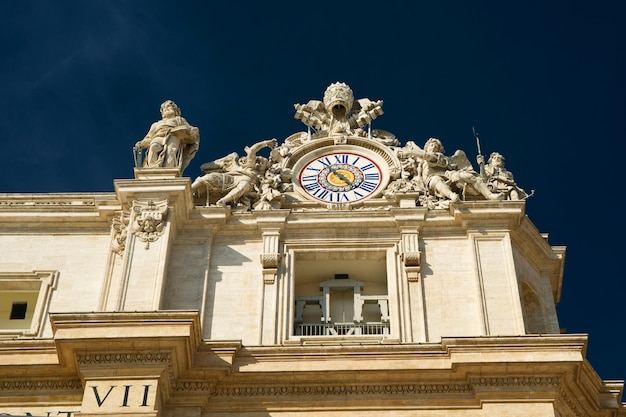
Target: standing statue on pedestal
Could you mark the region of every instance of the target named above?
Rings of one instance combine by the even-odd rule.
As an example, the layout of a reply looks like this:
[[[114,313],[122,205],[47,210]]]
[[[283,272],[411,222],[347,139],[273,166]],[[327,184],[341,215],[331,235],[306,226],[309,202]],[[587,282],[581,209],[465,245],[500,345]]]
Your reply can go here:
[[[179,168],[181,172],[186,168],[197,152],[199,145],[199,129],[190,125],[181,115],[180,109],[173,101],[168,100],[163,103],[160,108],[162,119],[152,124],[144,139],[137,142],[134,148],[135,154],[140,156],[143,149],[147,149],[146,157],[143,163],[143,168]],[[136,164],[141,165],[140,158],[136,158]]]

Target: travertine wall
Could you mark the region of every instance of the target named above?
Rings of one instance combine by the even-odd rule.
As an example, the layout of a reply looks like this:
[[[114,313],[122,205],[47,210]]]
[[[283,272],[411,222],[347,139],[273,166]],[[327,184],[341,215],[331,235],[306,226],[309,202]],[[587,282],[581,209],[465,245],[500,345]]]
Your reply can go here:
[[[29,233],[20,235],[13,234],[0,236],[0,271],[19,273],[46,270],[59,271],[57,288],[53,290],[49,308],[50,312],[97,311],[109,250],[110,239],[109,234],[93,232],[85,234],[74,233],[34,234]],[[52,337],[49,321],[46,316],[43,321],[44,327],[43,337]]]
[[[170,203],[169,218],[156,240],[146,243],[130,232],[124,253],[112,251],[111,215],[102,215],[81,233],[75,227],[68,233],[60,232],[62,224],[72,224],[75,213],[62,213],[45,227],[37,227],[34,221],[21,233],[0,233],[0,269],[4,272],[59,271],[58,286],[53,290],[49,312],[98,311],[200,310],[204,339],[242,340],[245,345],[268,345],[290,341],[294,311],[291,281],[296,278],[285,253],[288,244],[306,258],[353,263],[373,254],[386,263],[387,286],[392,333],[387,337],[405,342],[437,342],[443,337],[558,333],[554,295],[560,291],[560,278],[554,281],[561,261],[527,219],[519,224],[521,204],[483,203],[467,204],[462,214],[453,211],[428,214],[427,210],[368,211],[331,213],[317,211],[294,212],[228,213],[219,208],[188,207],[187,212]],[[421,252],[420,272],[409,280],[408,256],[414,257],[416,249]],[[274,252],[282,253],[273,280],[271,271],[262,259]],[[419,249],[408,247],[402,237],[413,232]],[[187,192],[182,181],[176,198],[183,202]],[[47,327],[43,335],[51,336],[48,320],[44,318]],[[492,227],[488,224],[496,214],[500,218]],[[475,229],[471,224],[480,224],[482,229]]]
[[[526,284],[532,291],[532,300],[525,298],[522,289],[520,290],[523,309],[530,315],[533,308],[537,308],[533,318],[528,317],[527,320],[535,321],[535,326],[526,329],[526,333],[547,333],[556,334],[560,333],[559,324],[556,312],[556,304],[553,297],[553,291],[550,285],[549,272],[546,268],[540,270],[540,266],[534,264],[517,248],[513,246],[512,251],[518,284],[521,288]],[[527,305],[530,303],[537,305],[535,306]]]
[[[260,327],[263,313],[262,308],[264,285],[260,267],[259,258],[262,251],[262,242],[258,240],[250,240],[244,237],[223,237],[217,236],[214,241],[209,272],[209,288],[206,301],[206,309],[203,332],[204,337],[214,339],[241,340],[245,344],[260,344]]]
[[[481,303],[479,291],[477,284],[473,249],[467,237],[463,236],[439,238],[435,237],[424,237],[422,260],[422,274],[425,309],[424,320],[426,324],[428,342],[438,341],[442,336],[448,335],[465,336],[484,334],[481,313]],[[418,310],[413,313],[414,320],[420,320],[422,315]]]

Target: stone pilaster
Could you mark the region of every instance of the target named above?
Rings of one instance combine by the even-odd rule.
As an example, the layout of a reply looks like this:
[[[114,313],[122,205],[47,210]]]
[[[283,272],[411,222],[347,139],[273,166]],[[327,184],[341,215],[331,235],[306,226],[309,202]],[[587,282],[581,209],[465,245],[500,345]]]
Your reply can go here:
[[[280,265],[281,257],[281,248],[280,239],[285,223],[286,219],[289,214],[289,210],[273,210],[271,211],[260,211],[255,213],[258,227],[261,231],[263,243],[262,250],[260,257],[261,270],[264,283],[262,327],[259,342],[261,344],[272,344],[277,343],[277,324],[275,319],[280,301],[278,295],[278,288],[275,284]]]
[[[110,258],[101,305],[102,310],[126,311],[159,310],[169,258],[171,242],[181,222],[187,218],[193,206],[189,178],[163,178],[157,179],[143,178],[135,180],[115,180],[115,189],[123,211],[129,213],[129,217],[125,232],[125,242],[123,242],[123,253],[119,253],[121,260],[115,255]]]

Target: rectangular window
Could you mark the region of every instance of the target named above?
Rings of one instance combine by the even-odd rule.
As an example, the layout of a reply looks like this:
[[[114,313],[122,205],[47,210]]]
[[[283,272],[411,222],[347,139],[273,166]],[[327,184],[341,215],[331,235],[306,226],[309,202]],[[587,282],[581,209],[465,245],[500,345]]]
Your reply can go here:
[[[20,272],[0,272],[0,337],[40,336],[43,329],[42,325],[49,306],[52,290],[56,287],[58,271],[35,271],[26,273]]]
[[[26,317],[27,308],[28,304],[27,302],[13,302],[9,319],[12,320],[24,320]]]

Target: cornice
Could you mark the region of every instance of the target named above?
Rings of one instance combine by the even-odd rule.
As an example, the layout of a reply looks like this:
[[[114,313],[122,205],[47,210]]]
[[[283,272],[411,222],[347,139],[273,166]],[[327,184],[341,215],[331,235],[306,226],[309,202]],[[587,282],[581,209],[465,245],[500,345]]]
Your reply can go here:
[[[58,194],[0,194],[0,227],[9,233],[14,229],[24,230],[29,229],[35,230],[40,229],[48,230],[57,227],[61,229],[66,233],[91,233],[86,227],[108,230],[110,220],[121,207],[114,193],[60,193]]]
[[[402,404],[406,409],[443,408],[451,402],[466,407],[480,407],[483,401],[497,401],[503,397],[554,402],[567,416],[604,415],[604,410],[618,409],[624,382],[605,383],[595,374],[584,358],[587,335],[565,335],[443,338],[440,343],[411,344],[389,343],[374,344],[333,341],[316,345],[242,346],[240,341],[201,340],[197,311],[169,311],[164,312],[110,312],[79,314],[69,313],[51,314],[55,340],[37,340],[3,341],[0,345],[0,356],[19,352],[21,359],[10,366],[0,368],[0,396],[19,394],[21,398],[30,398],[30,394],[78,400],[87,380],[159,378],[168,407],[179,406],[207,407],[212,410],[229,409],[235,399],[240,409],[294,409],[304,407],[324,409],[340,401],[347,409],[377,408],[386,403]],[[38,357],[28,357],[24,350],[34,355],[41,353],[49,356],[55,349],[62,360],[43,368]]]

